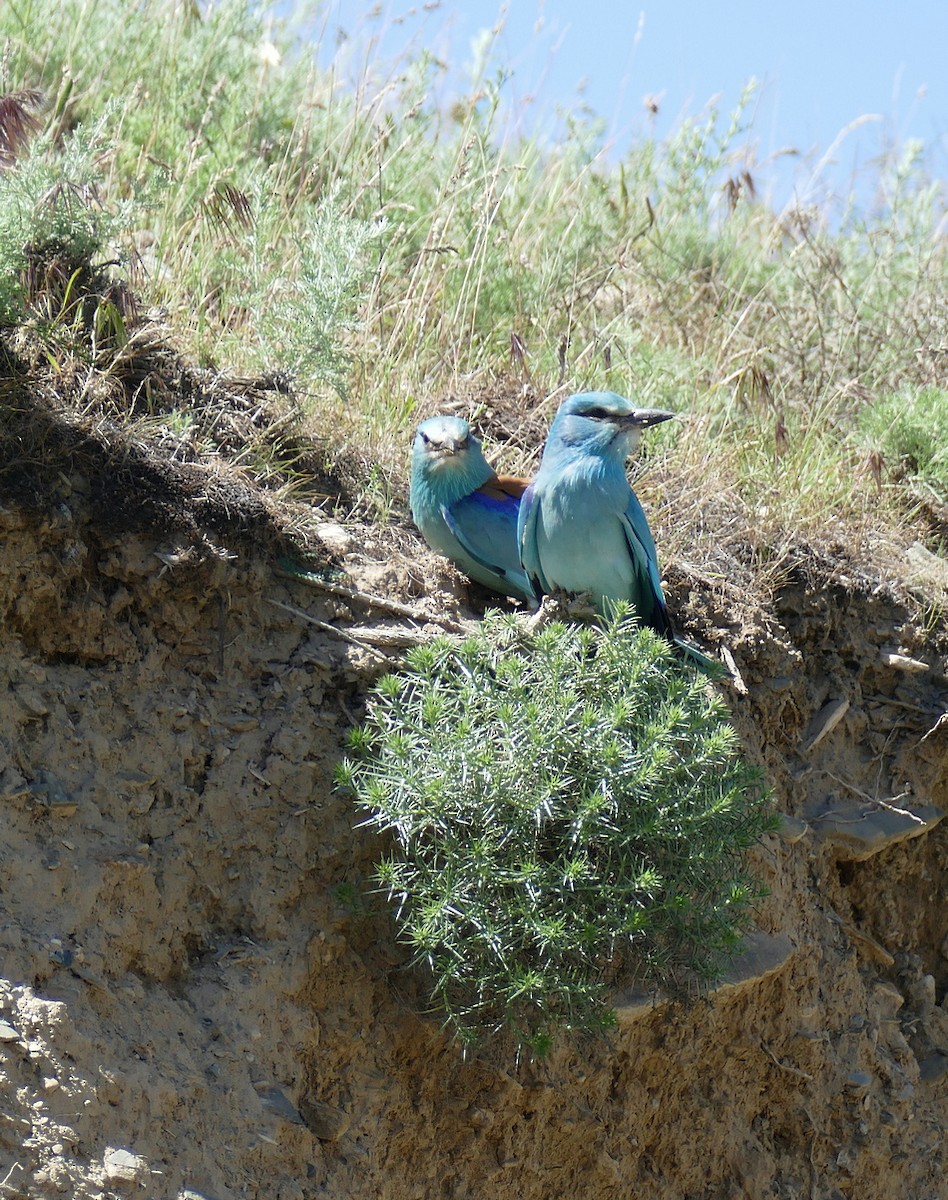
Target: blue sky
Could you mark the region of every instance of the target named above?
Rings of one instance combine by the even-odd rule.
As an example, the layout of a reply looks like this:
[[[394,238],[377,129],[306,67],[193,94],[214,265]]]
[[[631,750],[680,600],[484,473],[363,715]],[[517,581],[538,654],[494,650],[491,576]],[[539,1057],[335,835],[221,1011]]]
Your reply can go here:
[[[751,76],[758,80],[752,136],[759,162],[788,147],[799,153],[770,172],[776,192],[819,193],[821,182],[840,193],[871,174],[871,163],[882,149],[916,137],[927,143],[929,169],[943,176],[948,158],[948,0],[905,0],[900,5],[873,0],[795,0],[791,5],[739,0],[722,3],[675,0],[623,4],[606,0],[529,0],[410,3],[399,0],[325,0],[320,6],[323,62],[345,31],[345,51],[355,77],[368,60],[384,80],[400,57],[427,47],[451,68],[442,86],[444,99],[465,86],[465,69],[475,59],[472,47],[480,32],[500,25],[488,73],[503,65],[511,70],[502,92],[510,111],[531,131],[550,129],[557,106],[587,106],[606,121],[607,140],[620,152],[636,137],[652,131],[662,137],[685,115],[697,115],[716,94],[723,112],[731,112]],[[811,170],[854,121],[838,143],[814,184]],[[658,116],[647,113],[644,97],[656,99]]]

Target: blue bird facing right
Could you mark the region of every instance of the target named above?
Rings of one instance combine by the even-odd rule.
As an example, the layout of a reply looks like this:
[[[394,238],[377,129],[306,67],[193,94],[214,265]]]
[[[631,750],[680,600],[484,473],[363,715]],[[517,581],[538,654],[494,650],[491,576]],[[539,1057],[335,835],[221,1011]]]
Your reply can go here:
[[[629,601],[642,625],[648,626],[670,641],[684,658],[710,675],[722,675],[723,667],[677,637],[663,595],[655,545],[644,511],[626,477],[625,462],[644,429],[673,418],[673,413],[656,409],[639,409],[617,393],[596,391],[573,395],[562,403],[550,428],[539,471],[521,501],[518,530],[522,566],[537,595],[550,592],[591,593],[600,612],[607,612],[611,600]]]

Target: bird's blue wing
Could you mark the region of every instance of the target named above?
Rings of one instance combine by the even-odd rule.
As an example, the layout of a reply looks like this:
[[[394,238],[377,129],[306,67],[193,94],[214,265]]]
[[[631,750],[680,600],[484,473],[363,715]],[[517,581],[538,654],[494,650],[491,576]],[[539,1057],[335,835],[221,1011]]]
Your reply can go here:
[[[672,619],[666,607],[662,590],[655,544],[643,510],[634,492],[631,493],[623,518],[623,525],[638,579],[640,595],[637,605],[641,619],[670,640],[684,660],[712,679],[729,678],[729,673],[720,662],[709,657],[677,635]]]
[[[533,484],[525,489],[520,502],[517,529],[517,541],[521,565],[526,577],[530,582],[537,599],[550,590],[541,568],[537,543],[537,523],[539,516],[541,502]]]
[[[643,622],[671,635],[671,622],[666,609],[659,570],[656,547],[645,514],[637,497],[630,489],[629,499],[621,520],[636,574],[638,596],[632,598]]]
[[[502,556],[497,553],[498,547],[495,526],[503,533],[504,521],[497,522],[497,514],[486,512],[481,504],[467,497],[450,507],[442,506],[441,513],[447,526],[467,553],[482,566],[503,575],[505,571],[499,560]]]
[[[446,524],[462,548],[478,564],[523,594],[526,599],[532,598],[533,591],[521,567],[517,536],[517,524],[520,505],[517,497],[504,492],[495,486],[488,489],[479,489],[450,506],[443,506],[441,512]]]

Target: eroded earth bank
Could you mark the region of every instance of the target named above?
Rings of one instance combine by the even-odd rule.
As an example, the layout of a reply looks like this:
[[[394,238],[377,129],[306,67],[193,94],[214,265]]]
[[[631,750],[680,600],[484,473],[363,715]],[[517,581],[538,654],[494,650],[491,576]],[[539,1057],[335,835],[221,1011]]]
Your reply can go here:
[[[728,645],[740,677],[727,694],[748,753],[765,766],[786,822],[756,853],[771,894],[758,915],[770,959],[742,982],[696,1004],[628,1006],[612,1043],[558,1050],[541,1066],[462,1058],[428,1017],[383,904],[364,893],[377,847],[330,782],[346,731],[359,716],[366,688],[386,665],[378,645],[411,623],[281,576],[268,555],[140,533],[106,533],[75,504],[38,515],[12,504],[0,511],[0,821],[0,1181],[5,1196],[494,1198],[855,1197],[948,1197],[944,1159],[948,1121],[948,948],[945,901],[948,872],[948,695],[945,625],[923,623],[924,605],[889,582],[805,556],[787,567],[767,609],[738,604],[727,590],[670,567],[674,604],[707,643]],[[325,529],[345,581],[440,616],[469,616],[466,588],[414,541],[408,554],[355,525]],[[311,621],[354,632],[349,642]]]

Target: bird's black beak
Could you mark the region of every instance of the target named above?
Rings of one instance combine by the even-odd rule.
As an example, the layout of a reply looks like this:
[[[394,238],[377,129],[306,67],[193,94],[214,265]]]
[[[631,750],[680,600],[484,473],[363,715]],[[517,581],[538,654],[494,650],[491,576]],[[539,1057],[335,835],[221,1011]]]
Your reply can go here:
[[[636,409],[624,419],[629,424],[641,428],[647,428],[675,418],[677,414],[665,410],[655,409]]]

